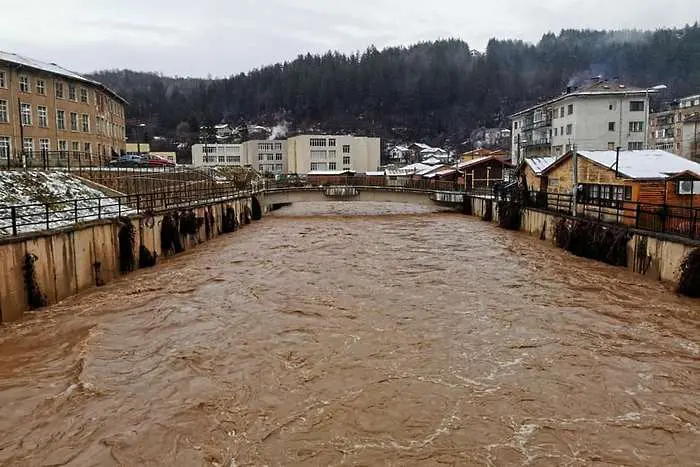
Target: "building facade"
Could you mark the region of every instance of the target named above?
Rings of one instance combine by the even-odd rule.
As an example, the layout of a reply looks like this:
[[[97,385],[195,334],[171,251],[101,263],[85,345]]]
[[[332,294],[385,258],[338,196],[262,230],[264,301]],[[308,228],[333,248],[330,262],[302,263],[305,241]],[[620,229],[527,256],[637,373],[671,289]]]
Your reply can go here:
[[[243,166],[250,165],[245,148],[242,144],[196,144],[191,147],[192,157],[192,165],[197,166]]]
[[[381,143],[380,138],[332,135],[300,135],[287,139],[287,150],[288,158],[287,165],[289,173],[305,174],[311,171],[333,171],[338,170],[360,172],[370,172],[378,170],[380,165]]]
[[[0,165],[9,161],[13,165],[20,165],[28,159],[61,159],[77,153],[84,159],[108,159],[125,151],[125,100],[99,82],[88,79],[54,64],[46,63],[15,54],[0,52]]]
[[[244,144],[248,159],[253,167],[261,173],[273,174],[277,175],[287,173],[287,140],[252,140],[245,143]]]
[[[648,146],[646,125],[649,113],[649,95],[657,91],[653,89],[631,88],[621,84],[598,80],[591,85],[577,89],[570,88],[560,96],[512,115],[512,135],[511,154],[514,164],[528,157],[541,156],[561,156],[574,147],[585,150],[613,150],[619,147],[623,150],[641,150]]]
[[[693,95],[681,99],[671,105],[664,111],[651,114],[650,119],[650,148],[664,150],[689,159],[700,160],[700,152],[697,143],[696,121],[700,111],[700,95]]]

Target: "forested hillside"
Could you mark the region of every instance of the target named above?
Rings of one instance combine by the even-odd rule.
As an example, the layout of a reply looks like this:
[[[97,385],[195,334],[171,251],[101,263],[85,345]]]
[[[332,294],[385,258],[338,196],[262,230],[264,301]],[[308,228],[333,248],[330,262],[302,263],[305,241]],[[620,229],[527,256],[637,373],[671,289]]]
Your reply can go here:
[[[617,77],[631,85],[650,86],[662,83],[669,87],[668,93],[678,96],[700,92],[700,28],[697,24],[681,29],[665,29],[652,32],[636,31],[593,31],[565,30],[558,34],[546,34],[536,45],[510,40],[491,40],[484,53],[473,52],[465,41],[445,40],[380,50],[372,47],[362,53],[347,55],[335,53],[300,56],[294,60],[222,79],[197,79],[164,77],[157,74],[121,70],[97,72],[91,76],[113,88],[130,102],[128,117],[148,122],[153,132],[173,135],[179,122],[188,121],[191,126],[225,121],[236,124],[244,121],[270,124],[283,118],[299,129],[317,128],[329,131],[361,131],[383,136],[451,145],[464,141],[474,127],[504,125],[510,112],[536,102],[539,97],[557,95],[569,82],[601,75],[610,79]]]

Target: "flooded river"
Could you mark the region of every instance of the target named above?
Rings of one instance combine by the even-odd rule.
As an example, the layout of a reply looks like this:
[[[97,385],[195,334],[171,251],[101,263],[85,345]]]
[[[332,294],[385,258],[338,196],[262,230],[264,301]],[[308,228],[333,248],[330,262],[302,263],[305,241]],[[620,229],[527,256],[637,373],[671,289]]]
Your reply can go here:
[[[535,238],[503,230],[475,218],[386,205],[337,203],[288,207],[239,232],[219,238],[159,265],[29,316],[21,322],[0,327],[0,465],[22,466],[161,465],[175,466],[344,465],[573,465],[700,465],[700,302],[679,298],[659,284],[617,268],[573,257]]]

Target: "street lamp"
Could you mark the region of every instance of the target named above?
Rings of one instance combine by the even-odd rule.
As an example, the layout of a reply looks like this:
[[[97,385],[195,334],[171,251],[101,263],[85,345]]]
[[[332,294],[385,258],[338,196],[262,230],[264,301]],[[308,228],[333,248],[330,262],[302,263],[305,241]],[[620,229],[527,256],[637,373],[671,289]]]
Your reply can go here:
[[[137,138],[139,138],[137,141],[137,151],[139,158],[141,155],[140,144],[141,138],[139,134],[137,134]],[[147,126],[146,125],[145,123],[141,123],[136,126],[139,128],[143,129]],[[141,134],[144,134],[145,130],[142,130]]]
[[[650,121],[650,102],[649,93],[656,93],[668,89],[668,86],[664,84],[659,84],[645,90],[645,94],[646,112],[645,125],[648,127],[644,129],[644,149],[648,149],[648,140]]]

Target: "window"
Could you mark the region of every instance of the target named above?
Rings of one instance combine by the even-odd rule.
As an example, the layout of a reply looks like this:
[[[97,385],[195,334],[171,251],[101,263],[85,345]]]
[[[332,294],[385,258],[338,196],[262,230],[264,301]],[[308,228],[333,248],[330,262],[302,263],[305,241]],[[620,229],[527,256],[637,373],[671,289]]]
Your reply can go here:
[[[614,102],[609,104],[609,110],[614,111],[616,108],[616,102],[615,104]]]
[[[24,93],[29,93],[31,85],[30,84],[30,80],[28,76],[24,75],[23,75],[19,77],[20,91]]]
[[[642,121],[637,121],[635,122],[629,122],[629,132],[632,133],[636,133],[643,132],[644,130],[644,122]]]
[[[566,135],[572,135],[573,131],[573,126],[572,124],[568,124],[566,127]]]
[[[282,172],[283,170],[283,164],[275,164],[275,171],[278,172]]]
[[[311,138],[310,141],[310,146],[313,147],[326,147],[327,145],[327,140],[324,138]]]
[[[568,110],[567,111],[568,115],[572,115],[574,111],[574,106],[573,104],[569,104],[568,106]]]
[[[26,153],[31,155],[34,149],[33,140],[32,138],[24,138],[23,143],[23,151]]]
[[[274,154],[266,154],[266,160],[269,161],[274,161]]]
[[[336,170],[337,167],[335,162],[330,162],[328,165],[329,170]]]
[[[84,151],[86,155],[90,155],[91,153],[91,143],[89,142],[85,142],[84,145]]]
[[[517,130],[518,128],[518,126],[519,122],[517,121],[515,121],[514,124],[514,130]]]
[[[6,76],[7,76],[5,71],[0,71],[0,88],[7,88],[7,80]]]
[[[45,85],[45,81],[43,80],[37,80],[36,83],[36,93],[40,95],[45,95],[46,91]]]
[[[65,111],[61,110],[57,110],[56,118],[57,120],[57,129],[61,130],[65,130]]]
[[[553,130],[553,134],[555,137],[558,136],[558,128],[555,127]]]
[[[350,156],[344,156],[343,159],[343,165],[349,166],[351,164],[351,160]]]
[[[219,154],[218,157],[218,162],[221,163],[225,163],[226,161],[226,155],[224,154]]]
[[[72,141],[74,142],[71,142],[71,150],[74,152],[79,152],[80,150],[80,143],[76,141]]]
[[[76,88],[75,84],[69,83],[68,86],[68,98],[71,100],[76,101],[77,99]]]
[[[325,170],[327,170],[327,163],[323,162],[312,162],[310,166],[312,171]]]
[[[328,146],[331,147],[335,147],[336,145],[336,140],[334,139],[329,139],[328,142]]]
[[[54,83],[55,87],[55,92],[56,98],[64,99],[64,90],[63,83],[59,81],[55,81]]]
[[[631,101],[630,104],[630,111],[644,111],[644,101]]]
[[[67,141],[65,140],[59,140],[58,143],[59,156],[62,158],[66,157],[67,151]]]
[[[343,154],[349,154],[350,152],[350,145],[343,145],[342,150]]]
[[[0,122],[8,122],[8,104],[6,100],[0,100]]]
[[[21,121],[22,125],[27,126],[32,124],[32,117],[31,106],[30,104],[22,103],[21,106]]]
[[[266,156],[262,153],[259,153],[258,156],[258,161],[264,161],[264,156]]]
[[[90,132],[90,128],[89,115],[87,114],[82,114],[82,119],[81,124],[82,122],[82,129],[81,127],[82,132]]]
[[[42,156],[46,156],[48,153],[50,149],[50,144],[48,139],[40,139],[40,149]]]
[[[80,101],[84,103],[88,103],[88,90],[85,88],[80,88]]]
[[[615,126],[616,126],[615,122],[609,122],[608,125],[608,131],[614,132],[615,130]]]
[[[282,154],[280,153],[276,153],[275,156],[275,160],[278,161],[282,161],[283,159]]]
[[[700,194],[700,181],[683,180],[685,181],[680,181],[676,183],[677,189],[677,193],[680,195],[696,195]]]
[[[278,151],[281,150],[282,150],[282,143],[277,142],[274,146],[274,150]]]
[[[229,154],[227,154],[226,158],[226,162],[231,163],[239,163],[240,161],[240,156]]]
[[[265,170],[265,169],[264,165],[260,164],[259,166],[259,170],[260,172],[264,172]]]
[[[608,142],[608,150],[615,150],[615,142]]]
[[[37,109],[38,119],[38,123],[39,127],[46,128],[48,127],[48,119],[47,108],[44,106],[38,106]]]
[[[78,131],[78,114],[74,112],[70,112],[70,126],[71,131]]]
[[[323,150],[312,150],[310,156],[311,161],[325,161],[327,158],[327,151]]]
[[[10,150],[10,138],[7,136],[0,136],[0,160],[5,160],[5,161],[9,159],[11,151]]]
[[[632,198],[632,190],[631,186],[613,185],[583,184],[583,189],[581,193],[581,202],[587,204],[591,204],[617,208],[621,208],[625,201],[630,201]]]
[[[560,135],[563,136],[564,136],[564,128],[562,125],[560,128]]]
[[[642,150],[643,148],[643,143],[641,142],[628,142],[628,150]]]
[[[564,111],[564,107],[561,107],[560,110],[560,118],[564,118],[565,115]],[[556,113],[556,110],[555,111]]]

